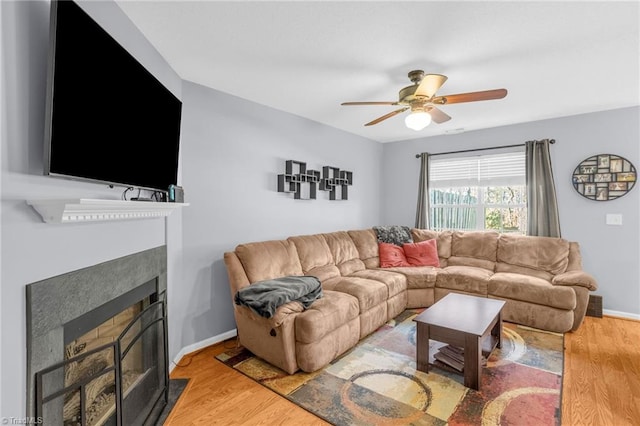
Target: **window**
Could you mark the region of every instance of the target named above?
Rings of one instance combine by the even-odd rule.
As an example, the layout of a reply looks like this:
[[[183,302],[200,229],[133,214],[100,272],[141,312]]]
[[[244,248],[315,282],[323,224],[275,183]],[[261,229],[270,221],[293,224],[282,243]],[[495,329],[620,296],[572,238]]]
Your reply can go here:
[[[527,222],[525,171],[525,155],[524,151],[506,153],[437,159],[431,159],[429,180],[430,194],[430,227],[435,230],[449,229],[468,230],[495,230],[499,232],[513,232],[525,234]]]

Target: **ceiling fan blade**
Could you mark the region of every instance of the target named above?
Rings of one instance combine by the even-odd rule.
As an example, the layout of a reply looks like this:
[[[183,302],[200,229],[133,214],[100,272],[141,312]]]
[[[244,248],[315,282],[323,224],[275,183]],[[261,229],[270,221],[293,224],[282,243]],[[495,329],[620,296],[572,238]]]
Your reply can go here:
[[[500,99],[504,98],[507,94],[507,89],[495,89],[486,91],[472,92],[452,95],[440,96],[433,99],[433,103],[440,104],[449,104],[470,102],[487,100]]]
[[[438,89],[444,84],[448,77],[438,74],[428,74],[423,77],[414,94],[414,95],[419,96],[424,96],[430,98],[435,95]]]
[[[432,118],[432,121],[438,124],[440,124],[447,121],[451,119],[452,118],[441,110],[433,106],[431,106],[427,111]]]
[[[397,105],[398,103],[399,102],[391,101],[366,101],[362,102],[344,102],[340,104],[344,106],[359,105]]]
[[[404,107],[399,109],[382,116],[370,122],[365,124],[365,126],[369,126],[377,124],[385,120],[403,112],[409,109],[409,107]]]

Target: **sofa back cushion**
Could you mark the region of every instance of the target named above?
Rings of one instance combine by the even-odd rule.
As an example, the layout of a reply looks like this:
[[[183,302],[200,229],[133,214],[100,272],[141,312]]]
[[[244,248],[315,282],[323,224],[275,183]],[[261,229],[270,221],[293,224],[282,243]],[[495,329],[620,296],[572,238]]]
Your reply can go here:
[[[452,243],[452,236],[453,232],[449,230],[439,231],[441,232],[429,230],[413,228],[411,232],[414,242],[420,242],[432,239],[436,239],[439,261],[441,267],[447,266],[447,260],[451,257]]]
[[[296,249],[293,243],[287,240],[275,240],[271,241],[257,242],[238,245],[234,251],[240,260],[246,273],[247,277],[251,283],[264,280],[287,276],[294,276],[303,275],[302,267],[300,263]]]
[[[326,280],[341,275],[335,264],[333,257],[325,239],[319,235],[294,236],[287,239],[295,245],[304,275],[311,275],[317,277],[322,283]]]
[[[367,268],[371,269],[379,267],[379,250],[376,232],[372,229],[365,229],[363,230],[352,230],[348,231],[348,234],[354,243],[359,254],[359,257]]]
[[[451,252],[451,256],[448,260],[447,266],[471,266],[478,267],[494,271],[495,267],[499,232],[491,231],[454,231],[452,237]]]
[[[560,274],[566,270],[569,262],[569,251],[570,245],[568,241],[561,238],[515,235],[516,234],[504,234],[499,237],[498,243],[497,260],[500,262],[541,271],[545,271],[554,275]]]
[[[365,266],[363,262],[359,257],[359,253],[355,244],[349,235],[345,230],[337,232],[322,234],[328,245],[336,265],[340,271],[341,276],[346,276],[354,272],[365,269]]]

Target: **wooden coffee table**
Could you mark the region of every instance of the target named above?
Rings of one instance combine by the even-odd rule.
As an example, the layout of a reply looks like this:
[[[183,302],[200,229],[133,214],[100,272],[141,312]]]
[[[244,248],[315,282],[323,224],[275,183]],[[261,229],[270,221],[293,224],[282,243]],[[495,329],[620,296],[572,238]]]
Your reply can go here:
[[[429,343],[430,339],[464,348],[464,386],[479,390],[481,379],[481,365],[483,352],[488,356],[495,347],[501,348],[501,338],[502,324],[501,311],[505,303],[504,301],[454,293],[450,293],[413,319],[417,324],[416,346],[417,350],[417,370],[428,373],[429,367]]]

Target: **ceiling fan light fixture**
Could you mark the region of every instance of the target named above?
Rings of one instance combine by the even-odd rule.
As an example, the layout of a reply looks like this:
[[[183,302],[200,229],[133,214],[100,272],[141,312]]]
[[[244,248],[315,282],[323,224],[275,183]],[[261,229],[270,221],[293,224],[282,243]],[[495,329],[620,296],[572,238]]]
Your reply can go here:
[[[413,84],[400,89],[398,101],[370,101],[344,102],[340,105],[399,105],[403,107],[379,117],[365,124],[365,126],[371,126],[410,110],[410,114],[406,116],[405,123],[407,127],[416,131],[422,130],[433,121],[437,124],[441,124],[451,120],[450,116],[440,109],[439,106],[452,104],[501,99],[507,95],[507,89],[497,89],[440,96],[436,93],[448,78],[442,74],[426,74],[420,70],[413,70],[408,75]]]
[[[407,127],[413,130],[418,131],[422,130],[430,124],[432,120],[432,118],[430,114],[424,111],[416,111],[418,112],[413,112],[408,115],[405,119],[405,123]]]

